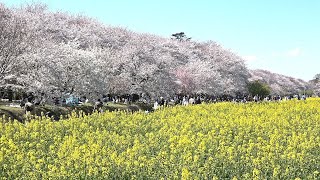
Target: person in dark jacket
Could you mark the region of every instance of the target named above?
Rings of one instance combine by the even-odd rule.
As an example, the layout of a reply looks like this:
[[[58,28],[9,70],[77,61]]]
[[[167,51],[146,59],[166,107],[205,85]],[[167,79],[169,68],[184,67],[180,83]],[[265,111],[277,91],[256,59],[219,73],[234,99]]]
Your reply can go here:
[[[101,99],[99,99],[95,102],[94,109],[95,110],[96,110],[100,112],[102,112],[103,102],[102,103]]]
[[[35,109],[34,104],[30,103],[32,102],[27,101],[24,106],[25,112],[25,113],[27,117],[31,115],[31,113],[34,109],[34,107]]]

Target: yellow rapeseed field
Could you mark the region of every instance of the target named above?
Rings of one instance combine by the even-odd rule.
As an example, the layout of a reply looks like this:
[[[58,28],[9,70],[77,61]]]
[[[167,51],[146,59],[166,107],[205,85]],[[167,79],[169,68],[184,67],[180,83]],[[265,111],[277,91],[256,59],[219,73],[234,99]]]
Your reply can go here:
[[[18,122],[0,123],[0,179],[7,179],[170,179],[320,179],[320,99],[315,98],[304,101],[293,100],[284,102],[253,103],[241,104],[228,103],[206,104],[185,107],[179,106],[166,108],[150,114],[140,113],[128,114],[124,112],[98,113],[80,118],[73,116],[68,119],[53,123],[50,119],[37,119],[24,124]]]

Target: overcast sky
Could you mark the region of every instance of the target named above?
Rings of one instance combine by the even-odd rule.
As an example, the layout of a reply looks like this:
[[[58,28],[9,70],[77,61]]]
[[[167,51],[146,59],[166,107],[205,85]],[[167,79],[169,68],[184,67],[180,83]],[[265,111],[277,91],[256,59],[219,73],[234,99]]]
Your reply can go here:
[[[200,41],[214,40],[226,48],[231,50],[246,59],[248,68],[255,69],[265,69],[273,72],[308,80],[312,79],[315,74],[320,73],[320,1],[316,0],[310,0],[306,1],[300,0],[230,0],[226,1],[220,0],[112,0],[40,0],[36,2],[42,2],[47,4],[50,10],[54,11],[59,10],[67,11],[78,14],[80,13],[95,18],[104,23],[110,25],[121,26],[134,31],[152,33],[165,37],[169,37],[172,33],[184,31],[188,36],[195,40]],[[1,0],[6,6],[13,6],[20,5],[26,2],[32,2],[27,0]]]

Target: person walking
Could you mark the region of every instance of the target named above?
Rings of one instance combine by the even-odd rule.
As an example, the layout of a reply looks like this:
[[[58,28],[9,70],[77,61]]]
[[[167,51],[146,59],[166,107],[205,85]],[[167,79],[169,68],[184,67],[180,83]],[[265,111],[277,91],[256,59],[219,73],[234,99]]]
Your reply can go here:
[[[97,110],[99,112],[103,112],[102,106],[103,108],[103,101],[102,103],[101,99],[99,99],[95,102],[94,109],[95,110]]]
[[[26,117],[28,118],[31,114],[31,113],[34,109],[34,104],[30,103],[32,102],[27,101],[24,106],[25,112]]]

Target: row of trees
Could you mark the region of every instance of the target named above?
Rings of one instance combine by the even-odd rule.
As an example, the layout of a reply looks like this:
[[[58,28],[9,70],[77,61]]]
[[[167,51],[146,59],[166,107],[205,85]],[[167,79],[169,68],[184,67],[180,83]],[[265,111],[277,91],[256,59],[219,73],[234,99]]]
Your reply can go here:
[[[0,85],[2,89],[10,89],[33,93],[50,97],[55,97],[70,94],[94,98],[103,94],[144,94],[153,98],[161,96],[171,96],[178,93],[189,94],[202,93],[215,95],[244,93],[248,91],[247,85],[249,80],[257,80],[257,73],[249,72],[242,58],[229,50],[224,49],[214,41],[202,42],[191,41],[183,32],[172,34],[172,38],[165,38],[149,34],[139,34],[120,27],[109,27],[93,19],[79,15],[72,15],[65,12],[49,12],[44,4],[28,4],[18,8],[8,8],[0,3]]]
[[[248,77],[248,71],[242,58],[214,42],[197,42],[191,41],[182,34],[176,33],[174,39],[164,38],[149,34],[140,34],[118,27],[109,27],[93,19],[79,15],[75,16],[64,12],[48,12],[46,6],[41,4],[30,4],[19,8],[9,9],[0,4],[0,34],[1,38],[0,51],[0,66],[1,86],[19,89],[40,94],[44,93],[48,96],[59,96],[70,93],[76,95],[94,96],[104,94],[145,94],[152,97],[161,96],[170,96],[177,93],[193,94],[197,93],[220,94],[230,94],[245,91]]]
[[[285,96],[283,95],[301,94],[305,94],[312,95],[313,93],[317,93],[317,91],[314,85],[314,83],[308,82],[306,82],[300,79],[296,79],[292,77],[290,77],[264,70],[250,70],[250,75],[249,82],[258,81],[265,84],[269,86],[271,94]]]

